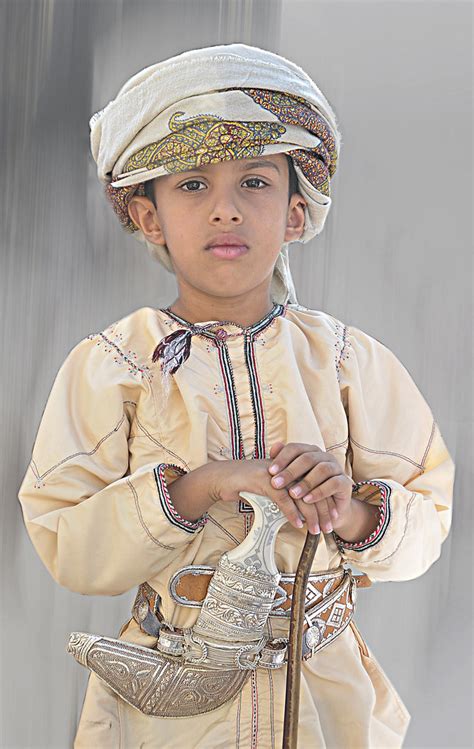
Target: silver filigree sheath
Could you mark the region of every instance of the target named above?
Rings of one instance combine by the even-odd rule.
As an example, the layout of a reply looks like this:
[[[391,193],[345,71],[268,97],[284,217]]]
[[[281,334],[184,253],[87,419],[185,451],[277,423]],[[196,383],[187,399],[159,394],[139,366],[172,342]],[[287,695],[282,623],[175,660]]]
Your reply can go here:
[[[257,644],[261,638],[279,585],[281,575],[276,566],[274,555],[274,547],[278,530],[288,521],[281,511],[269,498],[249,492],[239,492],[241,496],[252,505],[255,515],[252,529],[242,543],[234,549],[222,555],[211,580],[197,621],[192,630],[202,641],[211,643],[215,647],[218,641],[225,643],[234,642],[238,644]]]

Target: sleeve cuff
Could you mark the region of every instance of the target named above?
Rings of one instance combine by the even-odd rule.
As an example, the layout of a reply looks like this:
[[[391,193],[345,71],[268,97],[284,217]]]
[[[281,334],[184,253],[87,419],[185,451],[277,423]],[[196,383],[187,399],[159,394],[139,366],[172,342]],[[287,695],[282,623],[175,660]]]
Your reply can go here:
[[[347,550],[362,552],[372,547],[381,541],[389,525],[391,513],[390,504],[391,487],[382,481],[374,480],[360,481],[353,485],[353,495],[357,499],[371,504],[378,505],[379,511],[379,520],[376,529],[366,538],[357,542],[347,542],[335,533],[333,533],[335,541],[341,553]],[[375,491],[370,487],[376,487]]]
[[[166,517],[171,524],[189,533],[194,533],[204,527],[207,522],[208,518],[206,513],[195,521],[188,520],[181,516],[175,508],[172,502],[168,489],[168,478],[165,472],[168,471],[175,474],[176,478],[186,474],[186,471],[174,464],[168,463],[160,463],[154,470],[154,474],[161,507]]]

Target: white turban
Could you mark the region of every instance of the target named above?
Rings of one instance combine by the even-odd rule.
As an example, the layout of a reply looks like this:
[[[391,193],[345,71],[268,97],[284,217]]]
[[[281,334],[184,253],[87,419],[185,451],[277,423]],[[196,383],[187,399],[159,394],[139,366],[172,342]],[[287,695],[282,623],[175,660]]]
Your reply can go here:
[[[208,163],[280,153],[291,155],[298,179],[298,191],[306,200],[304,232],[298,241],[305,242],[321,232],[331,204],[330,181],[335,172],[341,143],[341,137],[332,108],[318,87],[302,69],[290,61],[272,52],[242,44],[230,44],[191,50],[146,68],[127,81],[113,100],[90,119],[92,153],[97,165],[99,179],[106,185],[106,191],[122,224],[147,246],[150,254],[173,273],[173,268],[167,247],[149,242],[128,216],[128,202],[134,194],[144,194],[144,183],[159,176],[188,170]],[[283,244],[274,269],[271,291],[275,303],[297,302],[288,259],[288,244]]]

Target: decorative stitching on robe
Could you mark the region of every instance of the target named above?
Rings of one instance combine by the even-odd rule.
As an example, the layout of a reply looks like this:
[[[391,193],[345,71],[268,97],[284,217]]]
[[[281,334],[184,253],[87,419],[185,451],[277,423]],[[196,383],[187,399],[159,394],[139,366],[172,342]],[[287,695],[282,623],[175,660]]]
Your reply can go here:
[[[236,718],[236,749],[240,749],[240,743],[241,721],[242,694],[243,690],[240,690],[239,695]]]
[[[400,458],[410,463],[418,468],[423,470],[423,466],[410,458],[404,455],[395,452],[378,450],[369,448],[364,446],[357,442],[350,436],[350,441],[359,448],[368,452],[375,454],[392,455]]]
[[[424,454],[422,460],[422,465],[423,471],[425,465],[428,454],[433,440],[436,428],[436,423],[437,422],[433,421],[432,429],[428,443]]]
[[[145,523],[143,519],[139,502],[138,494],[136,490],[131,481],[127,478],[126,482],[130,488],[134,497],[135,505],[140,522],[143,528],[149,537],[154,543],[162,548],[170,550],[174,550],[174,547],[166,545],[161,542],[152,535]]]
[[[416,492],[413,492],[408,503],[406,508],[405,519],[405,524],[403,532],[398,544],[394,550],[387,556],[381,559],[373,560],[373,564],[379,564],[384,562],[394,556],[400,547],[406,534],[408,526],[409,514],[411,508],[416,498]]]
[[[141,422],[140,422],[137,417],[136,421],[137,425],[148,439],[154,444],[161,448],[165,452],[176,460],[180,461],[184,467],[185,472],[190,470],[189,466],[185,460],[179,455],[168,448],[148,431]]]
[[[227,346],[225,342],[216,341],[219,362],[224,383],[227,408],[229,423],[229,431],[231,440],[232,452],[232,458],[237,460],[245,458],[238,405],[235,388],[232,365]]]
[[[330,446],[326,448],[326,451],[328,451],[336,449],[344,446],[348,444],[349,440],[349,438],[346,438],[345,440],[341,442]]]
[[[107,434],[102,437],[92,450],[88,451],[79,451],[69,455],[51,467],[44,473],[40,475],[37,467],[32,457],[30,464],[33,469],[33,467],[37,468],[34,472],[38,480],[42,480],[51,472],[71,459],[81,455],[85,455],[90,456],[94,454],[105,440],[118,431],[123,422],[126,418],[125,413],[115,427]]]
[[[258,688],[256,671],[252,671],[251,674],[251,749],[257,749],[258,735]]]
[[[251,402],[254,420],[255,429],[253,459],[261,459],[265,458],[265,420],[262,396],[258,373],[253,337],[246,335],[244,339],[245,361],[249,380],[251,396]]]
[[[239,543],[238,539],[237,539],[226,529],[211,515],[208,513],[207,517],[209,522],[216,526],[217,527],[228,537],[234,542],[237,544]]]
[[[349,355],[349,350],[351,346],[347,336],[348,332],[348,326],[345,325],[340,321],[332,317],[336,326],[335,336],[336,334],[336,342],[334,345],[336,349],[336,358],[335,363],[337,380],[340,382],[340,371],[342,360],[348,359]]]
[[[97,338],[101,338],[102,340],[97,341],[95,345],[99,346],[104,343],[114,349],[128,366],[130,374],[135,374],[140,373],[149,380],[153,379],[153,374],[150,368],[146,365],[138,366],[133,359],[122,351],[116,343],[106,336],[104,332],[89,334],[86,338],[92,341]],[[130,349],[127,353],[132,355],[138,359],[138,355]],[[113,360],[119,363],[115,356]],[[111,350],[106,348],[107,353]]]
[[[275,737],[274,714],[274,695],[273,678],[272,673],[270,669],[268,669],[269,688],[270,716],[271,738],[271,749],[275,749]]]

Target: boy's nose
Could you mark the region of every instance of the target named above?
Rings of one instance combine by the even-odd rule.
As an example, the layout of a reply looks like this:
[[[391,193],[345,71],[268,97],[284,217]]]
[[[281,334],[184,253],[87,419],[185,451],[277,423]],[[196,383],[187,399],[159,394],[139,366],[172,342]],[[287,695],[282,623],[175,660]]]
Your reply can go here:
[[[221,196],[218,200],[216,200],[210,211],[209,220],[211,224],[220,223],[230,223],[237,224],[242,222],[242,213],[233,199],[231,195]]]

